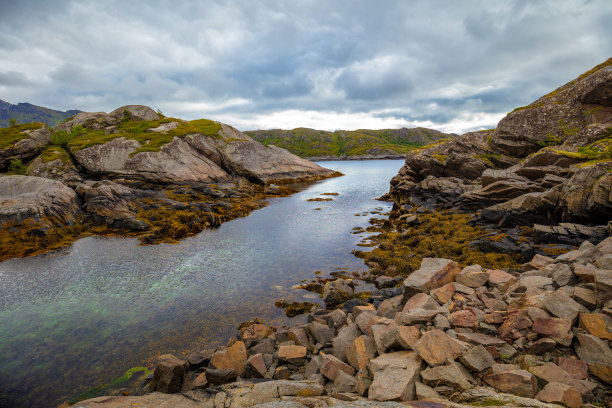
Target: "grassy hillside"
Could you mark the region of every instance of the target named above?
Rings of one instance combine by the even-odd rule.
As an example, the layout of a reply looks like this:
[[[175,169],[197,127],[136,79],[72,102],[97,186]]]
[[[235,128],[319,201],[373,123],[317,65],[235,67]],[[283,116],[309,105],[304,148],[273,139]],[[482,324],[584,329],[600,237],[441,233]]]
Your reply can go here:
[[[4,101],[0,100],[0,127],[7,127],[10,125],[9,120],[12,118],[16,119],[18,124],[37,122],[44,123],[51,127],[53,127],[61,123],[67,118],[81,112],[77,110],[71,110],[64,112],[27,103],[21,103],[14,105]]]
[[[304,128],[298,128],[290,130],[282,130],[278,129],[249,131],[244,132],[255,140],[267,145],[274,145],[284,148],[301,157],[311,157],[326,156],[339,157],[371,154],[376,155],[404,154],[416,148],[438,140],[456,136],[425,128],[368,130],[364,129],[352,131],[339,130],[334,132]]]

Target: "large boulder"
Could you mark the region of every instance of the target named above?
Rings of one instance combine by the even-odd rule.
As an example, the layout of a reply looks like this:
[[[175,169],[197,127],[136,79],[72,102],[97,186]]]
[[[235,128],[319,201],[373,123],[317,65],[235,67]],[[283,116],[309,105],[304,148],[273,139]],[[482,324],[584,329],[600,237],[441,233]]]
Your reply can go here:
[[[409,277],[404,280],[404,296],[406,300],[417,293],[422,292],[428,292],[432,289],[437,288],[454,281],[455,277],[461,270],[460,265],[450,259],[436,258],[423,258],[420,268],[412,273]]]
[[[396,400],[409,401],[415,399],[415,383],[420,373],[422,360],[416,353],[408,351],[399,351],[399,352],[384,354],[370,361],[369,368],[373,381],[369,389],[368,397],[373,400],[382,401]]]
[[[20,160],[24,163],[37,156],[51,140],[51,131],[41,123],[35,124],[17,125],[6,129],[2,129],[2,135],[0,139],[8,140],[10,138],[17,141],[6,146],[0,148],[0,171],[7,169],[13,160]],[[0,140],[0,147],[4,141]]]

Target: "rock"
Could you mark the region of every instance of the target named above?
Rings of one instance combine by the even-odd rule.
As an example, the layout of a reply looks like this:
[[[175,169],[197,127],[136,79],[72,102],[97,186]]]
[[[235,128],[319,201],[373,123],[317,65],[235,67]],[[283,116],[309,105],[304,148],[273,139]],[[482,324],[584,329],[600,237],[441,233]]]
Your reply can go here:
[[[210,349],[205,349],[198,352],[194,352],[188,356],[187,360],[189,364],[189,370],[194,371],[199,368],[204,367],[208,365],[213,354],[214,354],[214,350]]]
[[[594,375],[606,382],[612,383],[612,352],[605,341],[591,335],[578,333],[576,336],[578,342],[575,346],[576,353],[580,359],[587,363],[589,367],[589,371]]]
[[[606,315],[597,313],[580,313],[580,326],[589,332],[589,334],[593,335],[602,339],[612,340],[612,318]]]
[[[397,349],[412,350],[412,348],[421,336],[419,329],[415,326],[398,326],[384,334],[382,338],[382,342],[387,349]]]
[[[291,381],[281,380],[274,382],[278,390],[278,394],[280,397],[287,396],[316,396],[323,395],[325,390],[322,386],[311,381]]]
[[[588,283],[595,282],[595,275],[597,268],[591,264],[583,265],[578,264],[574,264],[574,273],[578,278],[584,282]]]
[[[302,327],[294,326],[289,329],[287,333],[288,338],[292,341],[297,345],[303,346],[310,350],[311,344],[305,329]]]
[[[396,283],[396,280],[390,277],[386,276],[380,276],[376,278],[375,283],[376,287],[379,289],[385,288],[394,287]]]
[[[542,276],[525,276],[525,273],[518,281],[511,285],[505,290],[506,294],[525,293],[527,290],[532,289],[553,290],[553,280],[550,278]]]
[[[355,320],[360,314],[361,314],[365,312],[376,312],[376,309],[375,309],[373,304],[361,304],[355,306],[351,309],[351,313],[353,313],[353,316]],[[353,299],[350,301],[345,303],[345,305],[354,300],[359,300],[357,299]]]
[[[554,259],[538,254],[536,254],[531,261],[522,265],[521,267],[523,271],[528,271],[534,269],[543,269],[547,266],[554,263]]]
[[[453,360],[460,356],[464,351],[466,347],[460,342],[452,338],[440,330],[430,330],[432,331],[425,332],[418,341],[414,344],[413,348],[419,355],[424,360],[431,366],[439,365],[445,362],[446,358]]]
[[[608,301],[612,298],[612,270],[600,270],[595,271],[595,289],[597,297],[598,306],[602,306]]]
[[[461,272],[457,275],[455,277],[456,282],[471,288],[478,288],[483,286],[487,283],[489,276],[488,272],[482,271],[481,265],[472,265],[462,269]]]
[[[350,295],[354,293],[353,289],[346,280],[340,278],[333,281],[329,281],[325,283],[324,287],[323,296],[323,301],[328,307],[337,305],[346,301]]]
[[[454,281],[455,277],[461,270],[458,264],[451,260],[439,258],[423,258],[420,269],[413,272],[404,282],[404,295],[406,300],[415,294],[421,292],[428,292],[443,285]]]
[[[398,311],[403,310],[401,309],[402,295],[396,296],[385,300],[380,304],[377,310],[377,315],[383,317],[389,318],[393,318]]]
[[[557,291],[543,296],[542,302],[548,312],[554,316],[563,319],[570,320],[573,324],[576,320],[579,312],[587,312],[586,308],[576,302],[563,290],[557,290]]]
[[[604,255],[599,258],[595,261],[595,264],[599,269],[612,270],[612,254],[608,254]]]
[[[473,347],[466,352],[460,357],[460,361],[469,369],[476,372],[480,372],[492,366],[495,362],[491,355],[481,344],[477,346]]]
[[[185,374],[185,361],[174,358],[169,358],[161,361],[154,370],[153,377],[151,384],[151,388],[155,391],[166,393],[176,393],[181,391],[183,379]]]
[[[491,287],[497,288],[503,292],[507,289],[506,288],[513,284],[517,279],[513,276],[501,270],[488,270],[488,282]]]
[[[458,368],[456,364],[448,364],[446,365],[427,368],[421,372],[421,377],[424,383],[432,386],[445,385],[451,387],[454,391],[462,392],[467,391],[470,387],[469,382],[462,371]]]
[[[332,343],[333,355],[342,361],[347,362],[346,350],[361,334],[359,327],[355,324],[350,322],[338,332],[338,335],[334,339]]]
[[[347,318],[346,314],[343,310],[339,309],[335,309],[329,316],[335,328],[338,329],[346,325],[347,323]]]
[[[289,370],[287,366],[281,365],[283,366],[279,366],[275,369],[273,378],[276,380],[288,380],[291,376],[292,375],[290,370]]]
[[[439,314],[435,316],[434,321],[434,325],[436,329],[441,330],[443,331],[451,328],[448,318],[440,314]]]
[[[569,385],[553,382],[548,384],[536,395],[536,399],[546,402],[562,404],[563,405],[570,408],[580,408],[582,405],[582,396],[578,391]]]
[[[308,330],[316,341],[317,342],[324,346],[330,342],[334,336],[334,329],[324,324],[320,323],[316,321],[312,321],[308,326]]]
[[[570,320],[557,318],[549,318],[545,319],[535,319],[532,329],[534,332],[551,338],[557,342],[565,346],[570,346],[572,341],[573,335],[571,329],[572,323]]]
[[[415,384],[415,390],[416,398],[419,400],[438,399],[442,399],[442,396],[438,393],[431,387],[422,383],[417,381]]]
[[[585,288],[579,287],[575,287],[573,294],[573,298],[580,304],[584,306],[588,309],[591,310],[595,308],[597,304],[597,299],[595,291]]]
[[[274,353],[275,349],[275,345],[276,345],[274,340],[270,338],[265,338],[260,340],[257,344],[253,345],[248,351],[249,355],[260,353],[261,354],[270,354]]]
[[[223,369],[219,370],[217,369],[207,368],[205,371],[208,382],[212,384],[219,385],[229,383],[235,381],[238,375],[234,370],[228,369]]]
[[[462,341],[469,342],[475,344],[479,344],[485,346],[485,347],[490,346],[501,346],[506,345],[505,341],[495,337],[490,336],[480,333],[461,332],[457,334],[457,338]]]
[[[152,121],[160,119],[159,115],[149,107],[142,105],[128,105],[117,108],[108,115],[117,120],[124,119],[125,111],[129,112],[131,120],[140,121]]]
[[[203,389],[208,387],[208,381],[206,377],[206,373],[205,372],[201,372],[201,373],[197,375],[193,381],[192,380],[191,387],[193,389]]]
[[[416,353],[407,351],[401,351],[399,352],[384,354],[371,361],[369,367],[373,377],[372,383],[369,389],[368,397],[373,400],[380,401],[398,400],[407,401],[415,399],[415,383],[420,372],[421,364],[421,359]]]
[[[0,171],[3,171],[7,169],[12,161],[19,160],[25,163],[37,156],[51,140],[51,133],[45,125],[37,129],[24,130],[20,131],[18,129],[22,126],[18,125],[12,128],[23,136],[23,138],[9,146],[0,150]]]
[[[456,290],[454,283],[450,283],[431,291],[432,297],[440,303],[444,304],[450,301],[452,297]]]
[[[362,335],[352,341],[352,342],[346,349],[346,359],[348,362],[355,370],[367,369],[368,362],[376,356],[376,346],[373,339],[371,337]]]
[[[508,314],[503,324],[499,327],[498,332],[499,337],[504,340],[509,341],[518,339],[521,335],[520,332],[531,327],[532,323],[531,319],[527,316],[527,312],[524,310],[518,310]]]
[[[417,293],[408,299],[405,304],[402,310],[403,313],[409,312],[415,309],[438,310],[440,306],[432,297],[424,293]]]
[[[502,392],[516,395],[524,397],[533,398],[536,394],[538,390],[536,377],[527,371],[512,365],[505,365],[495,364],[491,373],[484,376],[483,380],[490,385]]]
[[[247,359],[247,351],[243,341],[238,341],[226,349],[215,352],[211,360],[211,364],[215,369],[220,370],[230,369],[236,372],[240,376],[244,376]]]
[[[478,329],[479,323],[478,319],[473,311],[469,309],[462,310],[452,313],[448,318],[449,323],[453,327],[463,327],[467,328]]]
[[[13,175],[0,177],[0,227],[10,222],[18,224],[31,220],[44,229],[72,225],[76,222],[76,216],[79,211],[80,204],[76,193],[61,182],[38,177]]]
[[[353,392],[357,384],[355,377],[349,375],[342,371],[339,371],[335,381],[333,383],[332,390],[337,393],[348,393]]]
[[[377,323],[381,318],[377,316],[375,312],[364,312],[355,318],[355,322],[362,332],[368,335],[372,336],[371,326]]]
[[[267,374],[267,370],[266,364],[263,358],[262,354],[255,354],[250,356],[247,361],[245,370],[245,374],[247,378],[262,378]]]
[[[303,346],[291,345],[281,345],[278,349],[278,357],[280,361],[284,363],[291,364],[299,366],[303,365],[305,361],[307,353],[307,349]]]
[[[564,370],[573,378],[579,380],[586,380],[588,377],[588,366],[584,361],[573,358],[559,357],[558,362],[558,366]]]
[[[555,350],[557,344],[554,340],[547,338],[543,338],[536,341],[525,349],[526,353],[534,355],[540,355],[545,353],[552,352]]]
[[[322,374],[331,381],[335,381],[339,371],[343,371],[347,374],[353,376],[355,375],[355,371],[352,367],[333,356],[324,353],[320,353],[321,357],[321,367],[320,369]]]
[[[572,280],[575,280],[575,277],[569,266],[565,264],[557,264],[552,275],[552,279],[556,287],[560,287],[568,285]]]
[[[379,354],[383,354],[393,343],[389,343],[389,339],[394,339],[394,336],[392,337],[387,336],[390,332],[398,328],[398,326],[396,322],[392,320],[384,318],[386,319],[380,321],[376,324],[371,326],[372,336],[376,345],[377,350]]]
[[[253,324],[240,331],[242,340],[248,348],[253,344],[265,338],[272,336],[275,333],[271,327],[261,324]]]
[[[440,314],[447,315],[448,311],[442,308],[436,310],[414,309],[409,312],[400,312],[396,314],[395,319],[398,325],[412,325],[420,323],[424,323],[432,321],[436,315]]]

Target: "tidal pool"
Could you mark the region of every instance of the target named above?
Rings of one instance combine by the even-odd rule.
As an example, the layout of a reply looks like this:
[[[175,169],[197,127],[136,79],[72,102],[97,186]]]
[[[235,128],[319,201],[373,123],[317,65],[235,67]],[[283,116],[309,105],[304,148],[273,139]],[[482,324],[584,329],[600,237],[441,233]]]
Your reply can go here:
[[[305,301],[310,293],[290,288],[301,281],[313,279],[315,271],[329,272],[339,268],[366,270],[362,262],[351,254],[361,237],[350,233],[354,227],[367,227],[369,216],[354,216],[381,207],[388,212],[390,204],[374,200],[388,190],[389,182],[403,164],[402,160],[385,161],[346,161],[320,162],[323,166],[343,172],[345,176],[303,186],[303,190],[290,197],[271,199],[269,206],[173,245],[140,246],[136,239],[90,237],[78,241],[68,248],[36,257],[0,262],[0,407],[53,407],[97,385],[110,382],[133,366],[145,366],[158,354],[172,353],[179,355],[189,350],[225,344],[240,322],[259,317],[278,326],[290,322],[273,303],[280,298]],[[334,201],[308,202],[307,198],[328,197]],[[328,192],[337,192],[339,196],[321,196]]]

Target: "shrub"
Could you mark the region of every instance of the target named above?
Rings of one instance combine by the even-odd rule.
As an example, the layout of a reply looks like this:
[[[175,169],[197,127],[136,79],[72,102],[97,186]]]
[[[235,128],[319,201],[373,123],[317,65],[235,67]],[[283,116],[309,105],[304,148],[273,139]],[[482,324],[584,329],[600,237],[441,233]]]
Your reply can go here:
[[[12,127],[16,125],[17,123],[17,119],[14,118],[10,118],[9,121],[10,126]]]
[[[78,125],[73,127],[70,133],[65,130],[58,130],[52,133],[51,140],[52,144],[63,147],[65,148],[69,142],[84,133],[85,129],[80,125]]]
[[[27,170],[27,168],[22,162],[20,159],[16,159],[12,161],[11,161],[9,165],[8,170],[13,173],[19,175],[25,175]]]

